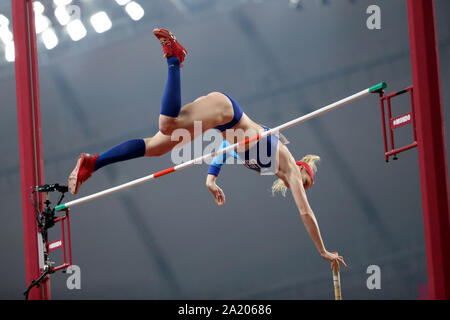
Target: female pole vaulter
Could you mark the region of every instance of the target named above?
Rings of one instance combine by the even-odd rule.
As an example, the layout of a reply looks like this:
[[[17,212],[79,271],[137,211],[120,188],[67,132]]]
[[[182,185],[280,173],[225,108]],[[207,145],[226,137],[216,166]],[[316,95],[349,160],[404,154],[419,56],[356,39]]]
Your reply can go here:
[[[92,155],[82,152],[77,161],[76,166],[70,175],[68,181],[69,191],[74,194],[78,193],[81,184],[90,178],[95,171],[109,164],[141,157],[157,157],[167,153],[181,142],[171,140],[172,133],[178,129],[186,129],[190,134],[191,141],[199,134],[194,128],[194,121],[200,121],[202,125],[202,132],[215,128],[221,132],[224,138],[232,141],[224,140],[224,144],[240,142],[238,132],[252,132],[257,133],[270,128],[261,126],[250,119],[242,110],[237,102],[226,94],[215,92],[200,97],[182,107],[181,98],[181,90],[180,69],[188,53],[169,30],[156,28],[152,31],[161,43],[164,55],[168,64],[168,78],[163,96],[159,121],[159,131],[153,137],[141,139],[129,140],[99,155]],[[253,159],[249,159],[249,149],[246,150],[245,166],[259,172],[268,165],[261,162],[259,150],[262,142],[267,142],[269,155],[272,148],[277,154],[277,167],[276,174],[279,179],[275,182],[272,188],[273,193],[280,191],[284,194],[290,189],[303,221],[309,234],[321,256],[331,263],[331,267],[339,269],[339,263],[346,266],[342,256],[327,251],[324,246],[317,221],[313,212],[309,205],[305,191],[313,185],[314,179],[315,162],[320,157],[310,155],[297,162],[283,143],[278,143],[278,137],[269,136],[255,143],[257,151]],[[222,206],[225,201],[224,192],[216,185],[216,179],[222,163],[215,158],[209,169],[206,185],[213,195],[217,204]]]

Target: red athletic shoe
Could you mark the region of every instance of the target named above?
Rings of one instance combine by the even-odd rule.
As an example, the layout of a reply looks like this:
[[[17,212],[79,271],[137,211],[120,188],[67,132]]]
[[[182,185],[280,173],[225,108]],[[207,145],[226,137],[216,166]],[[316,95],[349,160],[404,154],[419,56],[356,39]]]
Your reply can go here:
[[[188,53],[184,47],[176,40],[176,38],[170,31],[165,29],[155,28],[153,31],[154,34],[160,41],[163,49],[164,57],[168,58],[172,56],[176,56],[179,60],[181,65]]]
[[[89,179],[94,171],[96,161],[99,156],[97,154],[93,156],[89,154],[83,153],[78,158],[76,166],[70,175],[68,179],[68,185],[69,189],[72,194],[77,194],[80,186],[84,182]]]

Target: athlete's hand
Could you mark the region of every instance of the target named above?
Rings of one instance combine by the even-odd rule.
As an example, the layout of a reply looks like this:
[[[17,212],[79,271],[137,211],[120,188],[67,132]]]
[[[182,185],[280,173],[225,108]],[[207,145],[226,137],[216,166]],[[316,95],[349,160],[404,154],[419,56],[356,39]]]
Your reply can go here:
[[[217,185],[215,181],[216,180],[216,176],[212,175],[208,175],[206,183],[206,186],[212,194],[216,203],[218,206],[222,206],[225,202],[225,195],[222,189],[218,186]]]
[[[338,255],[337,253],[333,253],[326,251],[325,252],[321,254],[322,258],[323,258],[331,263],[331,269],[332,269],[336,268],[338,272],[340,271],[340,267],[339,264],[341,264],[346,267],[347,267],[347,265],[344,261],[343,257]]]

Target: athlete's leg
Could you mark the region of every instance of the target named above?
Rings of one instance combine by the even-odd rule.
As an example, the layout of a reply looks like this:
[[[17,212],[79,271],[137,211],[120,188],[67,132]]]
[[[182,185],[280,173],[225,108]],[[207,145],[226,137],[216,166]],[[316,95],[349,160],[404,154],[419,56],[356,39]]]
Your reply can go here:
[[[156,157],[161,156],[169,152],[176,147],[180,147],[185,144],[191,142],[191,137],[187,135],[180,141],[172,141],[171,136],[165,135],[159,131],[152,137],[144,139],[146,145],[146,149],[145,156],[148,157]]]
[[[187,129],[193,132],[194,121],[201,121],[203,130],[204,131],[223,124],[229,121],[233,118],[233,107],[230,100],[224,95],[216,92],[200,98],[182,107],[181,92],[180,67],[186,56],[187,52],[170,31],[163,29],[154,29],[154,34],[160,41],[163,49],[164,55],[167,59],[168,67],[168,76],[166,85],[162,100],[161,109],[159,120],[159,127],[161,132],[166,135],[171,135],[173,131],[179,128]]]
[[[174,56],[167,58],[168,70],[168,76],[165,89],[163,94],[160,115],[169,118],[176,118],[179,114],[182,106],[181,97],[181,91],[180,68],[180,62],[178,58]]]
[[[134,140],[130,140],[119,145],[101,154],[97,159],[95,163],[94,171],[98,170],[104,166],[114,163],[122,161],[130,160],[135,158],[144,157],[146,150],[146,145],[144,139],[136,139]]]
[[[172,141],[170,136],[164,135],[160,132],[149,138],[130,140],[118,145],[99,155],[92,155],[84,153],[81,154],[78,159],[75,167],[68,179],[68,184],[70,192],[74,194],[78,193],[81,184],[90,178],[94,172],[103,167],[114,163],[133,159],[146,156],[147,157],[154,157],[164,155],[178,145],[180,146],[191,141],[191,136],[188,134],[183,135],[180,141]]]
[[[157,28],[153,30],[154,35],[160,40],[165,58],[167,58],[168,70],[168,76],[165,89],[162,100],[160,114],[166,117],[172,118],[176,118],[179,114],[182,105],[181,102],[181,87],[180,72],[181,64],[187,55],[186,49],[178,42],[173,34],[169,30]]]
[[[99,155],[92,155],[84,153],[81,154],[78,159],[75,167],[69,176],[68,181],[69,191],[74,194],[78,193],[79,188],[83,182],[90,178],[93,173],[104,166],[121,161],[128,160],[144,156],[146,152],[146,144],[144,139],[133,139],[125,142]]]
[[[199,97],[194,101],[183,106],[178,117],[176,118],[167,117],[163,115],[160,115],[159,122],[159,126],[162,133],[166,135],[171,135],[175,129],[183,128],[194,134],[194,122],[199,121],[202,126],[202,133],[217,126],[230,122],[233,118],[234,113],[232,104],[228,97],[221,93],[217,92],[212,92],[205,96]]]

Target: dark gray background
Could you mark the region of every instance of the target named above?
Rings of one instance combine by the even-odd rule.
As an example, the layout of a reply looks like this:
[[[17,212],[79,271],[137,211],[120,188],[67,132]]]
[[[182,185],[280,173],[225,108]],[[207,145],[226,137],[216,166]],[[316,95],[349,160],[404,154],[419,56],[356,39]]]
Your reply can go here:
[[[411,85],[411,77],[406,2],[401,0],[305,1],[302,10],[292,9],[287,1],[208,1],[181,1],[193,6],[181,11],[174,6],[177,1],[139,1],[147,12],[143,20],[133,23],[113,1],[92,1],[74,1],[83,8],[89,36],[75,44],[62,34],[60,46],[49,52],[39,43],[41,109],[46,183],[65,182],[80,152],[99,153],[125,140],[150,136],[157,130],[157,120],[167,72],[159,44],[150,31],[157,26],[170,28],[190,52],[182,72],[184,103],[211,91],[222,91],[233,95],[252,119],[269,126],[278,125],[382,81],[389,82],[389,93]],[[319,256],[302,223],[292,198],[272,197],[269,190],[274,177],[260,177],[241,166],[225,166],[219,182],[228,196],[226,205],[218,209],[204,185],[207,166],[202,165],[72,209],[73,262],[82,270],[82,290],[66,289],[67,274],[57,273],[52,278],[53,299],[280,299],[333,299],[330,265]],[[291,152],[298,158],[309,152],[322,156],[315,186],[307,194],[318,220],[327,249],[340,251],[350,266],[341,272],[343,298],[348,299],[417,299],[420,285],[427,282],[417,151],[413,150],[400,155],[399,161],[386,164],[383,155],[381,120],[378,98],[372,96],[287,131]],[[21,299],[25,280],[14,66],[0,58],[1,148],[0,177],[1,225],[0,299]],[[170,156],[134,160],[102,169],[81,188],[80,197],[171,166]],[[449,122],[450,1],[438,0],[436,4],[445,120]],[[102,8],[113,16],[113,28],[105,34],[95,34],[86,19],[89,15]],[[376,3],[382,8],[382,30],[371,31],[366,28],[366,7]],[[382,274],[382,290],[368,290],[366,269],[371,264],[380,265]],[[402,97],[394,102],[395,114],[409,112],[408,97]],[[398,146],[411,142],[410,126],[399,131]],[[0,12],[10,16],[10,1],[2,0]]]

